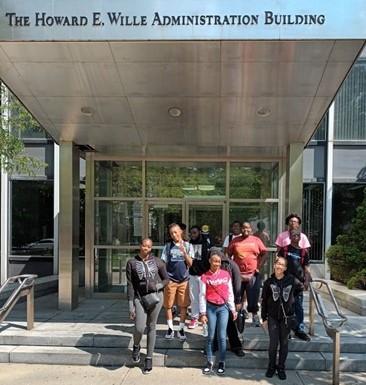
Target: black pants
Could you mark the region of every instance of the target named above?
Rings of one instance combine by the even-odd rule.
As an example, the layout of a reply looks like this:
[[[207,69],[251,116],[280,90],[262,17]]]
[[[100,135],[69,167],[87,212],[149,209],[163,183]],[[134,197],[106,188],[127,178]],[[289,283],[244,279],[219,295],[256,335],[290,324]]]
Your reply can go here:
[[[235,351],[243,349],[242,348],[242,344],[238,335],[237,329],[234,321],[233,320],[231,313],[230,312],[227,327],[227,334],[231,351]],[[215,333],[215,337],[213,343],[213,351],[217,351],[218,349],[217,333]]]
[[[278,369],[285,370],[285,362],[287,357],[288,351],[288,336],[290,331],[283,321],[279,321],[270,317],[268,319],[269,344],[269,363],[268,367],[274,369],[276,366],[276,362],[278,343],[280,346],[279,350]]]

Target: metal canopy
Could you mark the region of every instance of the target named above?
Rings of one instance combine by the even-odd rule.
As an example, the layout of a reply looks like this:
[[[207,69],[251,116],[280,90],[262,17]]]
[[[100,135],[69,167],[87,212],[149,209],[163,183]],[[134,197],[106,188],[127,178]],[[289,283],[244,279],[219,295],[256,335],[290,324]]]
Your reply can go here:
[[[40,122],[56,141],[64,140],[92,146],[98,151],[126,155],[169,156],[223,156],[229,154],[233,156],[281,156],[288,143],[308,141],[364,44],[364,40],[318,41],[184,41],[150,42],[0,42],[0,77]],[[182,114],[175,118],[168,113],[171,107],[178,107]]]

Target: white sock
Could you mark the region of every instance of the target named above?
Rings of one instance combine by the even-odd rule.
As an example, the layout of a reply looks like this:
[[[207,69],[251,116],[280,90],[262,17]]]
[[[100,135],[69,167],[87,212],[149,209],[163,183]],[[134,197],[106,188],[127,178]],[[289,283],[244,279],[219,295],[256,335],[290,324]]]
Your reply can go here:
[[[180,330],[184,329],[185,325],[185,322],[180,322],[179,324],[179,328]]]
[[[173,320],[167,320],[168,327],[169,327],[172,331],[174,327],[173,326]]]

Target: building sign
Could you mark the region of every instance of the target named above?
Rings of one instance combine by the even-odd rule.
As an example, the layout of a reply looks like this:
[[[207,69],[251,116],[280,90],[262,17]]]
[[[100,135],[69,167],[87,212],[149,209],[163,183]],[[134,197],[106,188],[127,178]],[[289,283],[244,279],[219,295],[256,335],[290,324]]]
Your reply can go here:
[[[91,0],[0,0],[0,41],[59,40],[209,40],[242,39],[366,39],[366,9],[364,0],[263,0],[259,1],[237,0],[129,0],[112,0],[106,1]]]

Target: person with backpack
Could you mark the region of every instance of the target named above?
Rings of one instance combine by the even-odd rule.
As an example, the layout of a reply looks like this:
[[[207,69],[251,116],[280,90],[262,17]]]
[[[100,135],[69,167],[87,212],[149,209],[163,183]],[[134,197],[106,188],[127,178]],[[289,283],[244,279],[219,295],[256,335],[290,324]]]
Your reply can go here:
[[[189,306],[189,289],[188,285],[189,277],[189,269],[192,265],[194,257],[194,253],[193,246],[188,242],[183,240],[183,231],[178,224],[174,223],[169,225],[169,233],[172,240],[165,245],[162,253],[161,258],[166,264],[166,267],[169,278],[169,282],[164,290],[164,307],[166,311],[166,317],[168,326],[168,330],[164,337],[169,340],[174,339],[174,333],[172,307],[176,303],[180,309],[180,322],[178,332],[178,337],[181,342],[185,341],[186,337],[184,329],[188,304]]]
[[[216,251],[210,255],[210,267],[209,271],[201,276],[200,287],[200,314],[201,322],[208,323],[208,333],[206,350],[207,356],[207,363],[203,370],[203,374],[212,374],[214,362],[213,357],[213,351],[212,347],[215,334],[216,331],[218,335],[219,360],[217,374],[222,375],[225,373],[226,341],[226,333],[229,316],[230,311],[234,321],[237,317],[237,313],[235,307],[233,289],[230,275],[228,271],[221,269],[221,262],[222,252]]]
[[[276,371],[280,380],[286,380],[285,364],[288,352],[288,338],[294,313],[294,305],[297,294],[303,290],[303,286],[301,282],[291,274],[285,274],[287,267],[287,261],[284,257],[278,256],[275,261],[273,274],[264,283],[262,292],[261,313],[262,325],[264,329],[268,330],[269,336],[269,343],[268,354],[269,358],[268,367],[265,375],[269,378],[273,377]],[[277,350],[279,344],[279,348],[278,365],[277,362]]]
[[[308,277],[310,277],[309,258],[308,248],[301,248],[300,245],[301,233],[299,229],[292,229],[290,232],[290,244],[280,248],[277,252],[278,256],[284,257],[287,261],[287,272],[296,277],[306,287],[308,283]],[[297,324],[294,330],[295,336],[304,341],[310,341],[310,336],[305,332],[303,302],[303,290],[298,292],[295,298],[295,312],[297,320]]]
[[[152,370],[152,360],[156,337],[156,325],[159,313],[162,307],[163,297],[163,290],[165,285],[170,281],[166,271],[165,263],[151,253],[152,247],[152,240],[148,238],[142,240],[139,254],[128,261],[126,267],[127,291],[130,319],[135,321],[135,326],[133,336],[133,344],[132,359],[134,363],[140,363],[140,343],[146,327],[147,327],[147,351],[143,373],[148,375]],[[155,298],[154,302],[150,304],[146,304],[144,300],[151,293],[155,293]]]

